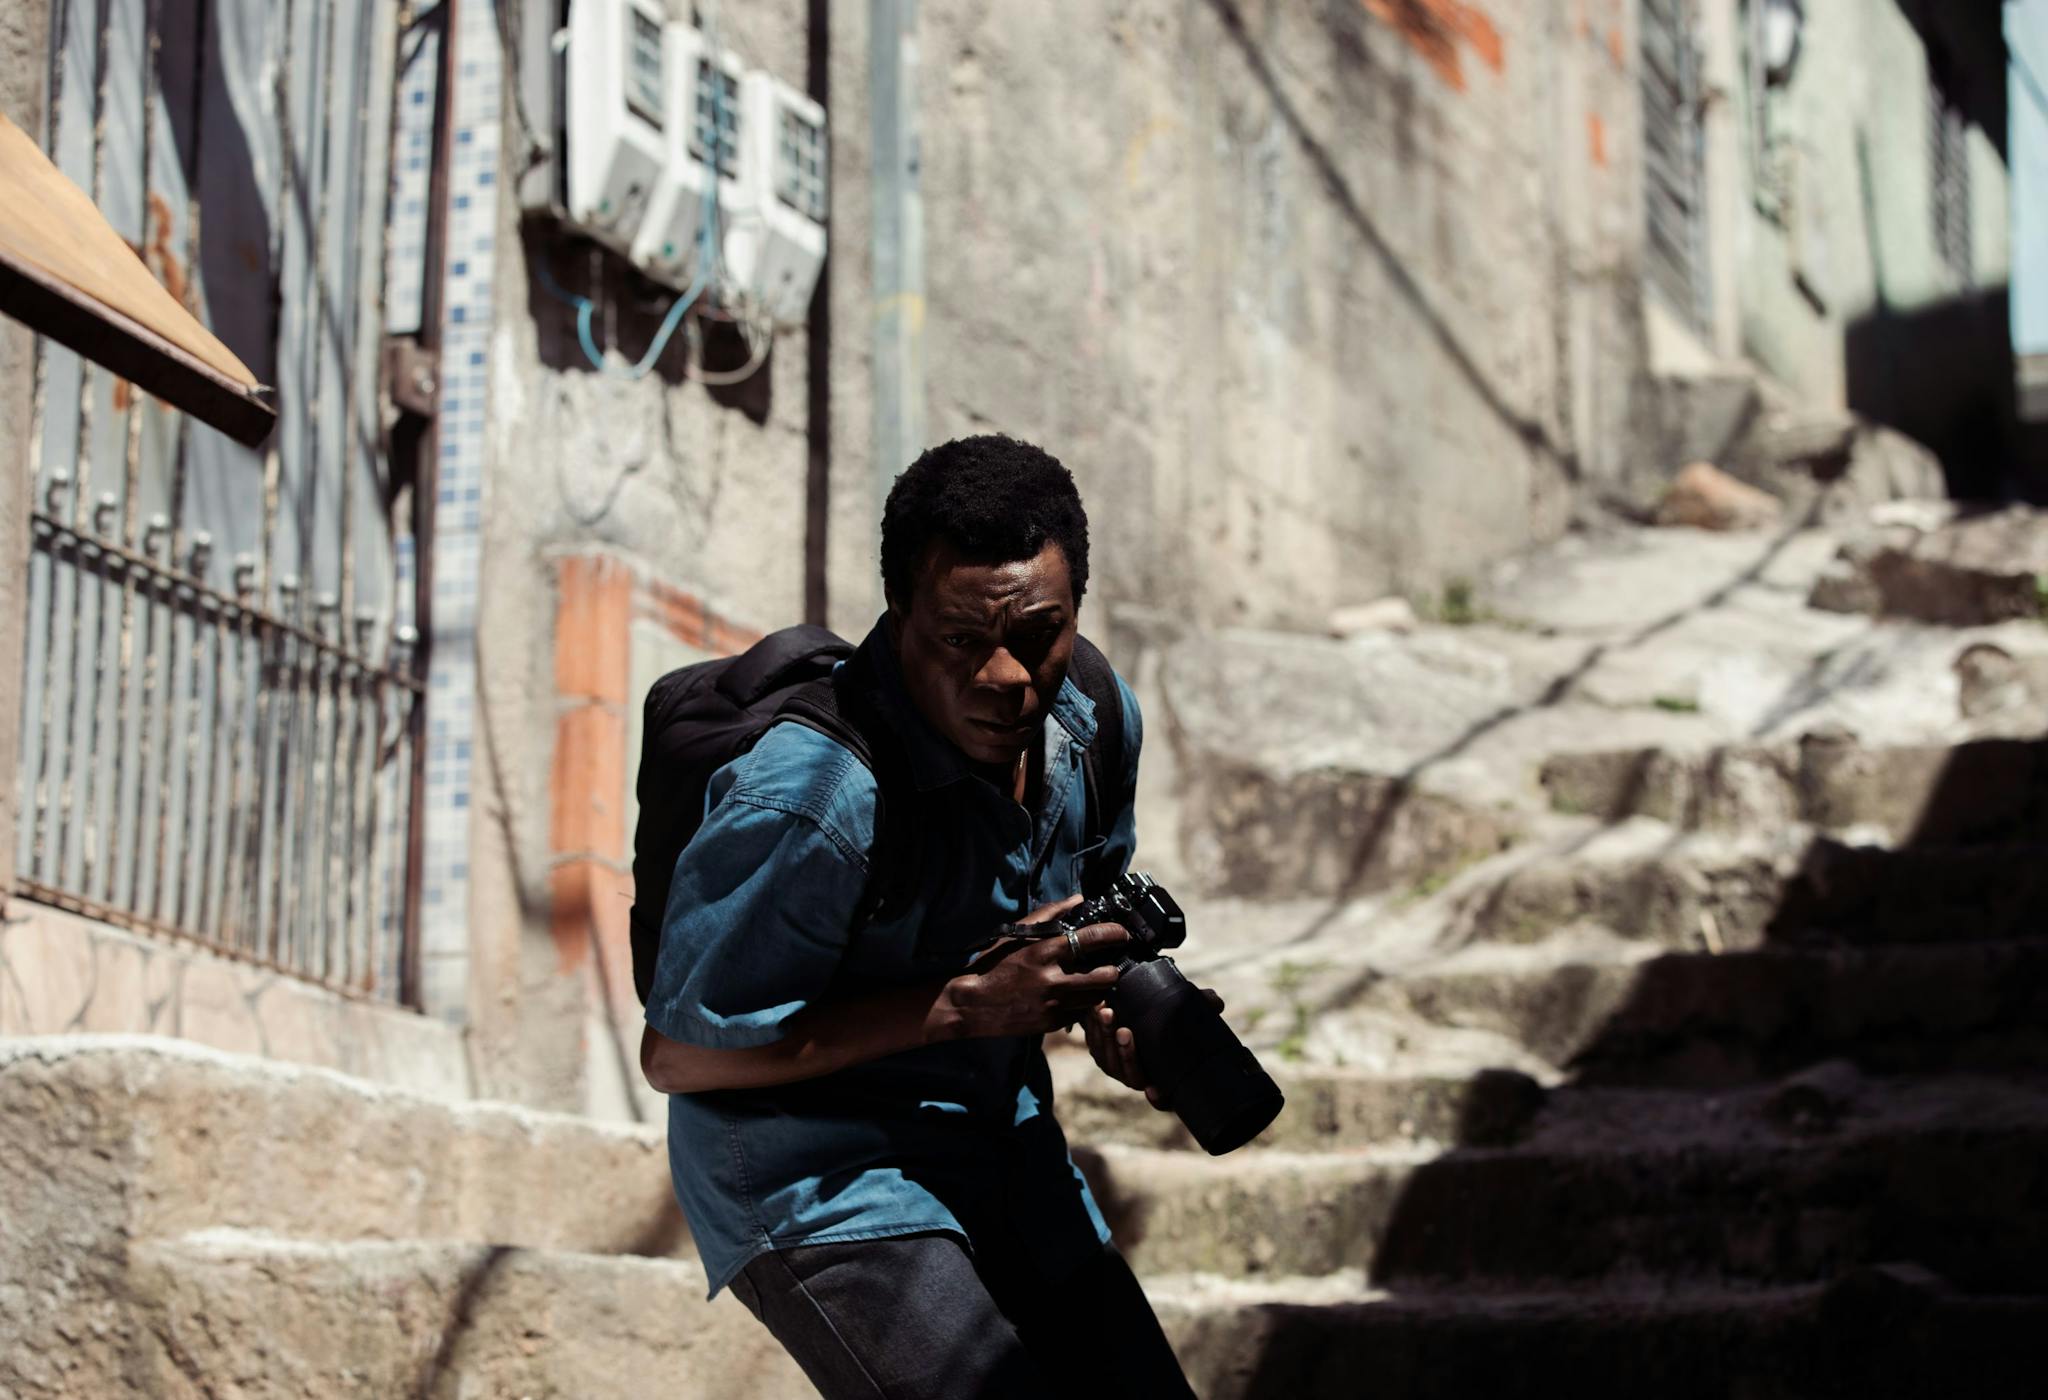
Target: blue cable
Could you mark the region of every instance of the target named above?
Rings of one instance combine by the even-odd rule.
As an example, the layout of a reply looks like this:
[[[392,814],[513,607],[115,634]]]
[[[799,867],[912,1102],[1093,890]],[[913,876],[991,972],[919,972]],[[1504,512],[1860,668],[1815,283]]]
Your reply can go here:
[[[664,352],[682,318],[706,289],[719,246],[717,189],[720,171],[719,159],[723,146],[720,118],[724,109],[722,87],[715,69],[711,86],[711,142],[706,184],[701,202],[697,265],[690,287],[671,307],[641,359],[623,371],[608,365],[596,343],[592,329],[595,302],[589,297],[569,292],[555,281],[543,256],[537,263],[541,284],[552,296],[575,308],[579,346],[594,369],[612,377],[632,381],[645,377]]]

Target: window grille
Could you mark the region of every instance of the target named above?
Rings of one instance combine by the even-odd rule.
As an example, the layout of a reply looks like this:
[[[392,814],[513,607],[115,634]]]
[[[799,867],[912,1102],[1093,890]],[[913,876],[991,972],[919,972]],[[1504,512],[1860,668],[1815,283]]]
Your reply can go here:
[[[338,0],[58,1],[53,5],[48,146],[169,289],[279,392],[280,423],[267,448],[252,452],[174,412],[54,342],[37,345],[31,456],[35,468],[20,769],[18,887],[28,898],[284,971],[356,996],[410,1001],[412,824],[423,693],[410,625],[417,584],[409,486],[395,476],[383,442],[378,372],[397,8]]]
[[[1938,60],[1931,63],[1929,89],[1930,198],[1933,240],[1939,262],[1958,285],[1969,285],[1973,279],[1971,192],[1966,119],[1951,97]]]
[[[1701,60],[1695,38],[1694,0],[1643,0],[1641,37],[1646,213],[1646,275],[1651,288],[1691,325],[1704,333],[1711,329],[1712,307],[1706,242]]]

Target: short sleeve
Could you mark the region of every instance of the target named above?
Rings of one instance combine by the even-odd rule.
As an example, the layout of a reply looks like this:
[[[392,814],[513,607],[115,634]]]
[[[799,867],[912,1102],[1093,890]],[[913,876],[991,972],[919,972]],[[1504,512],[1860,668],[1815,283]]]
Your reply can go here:
[[[671,1039],[706,1048],[747,1048],[781,1040],[787,1020],[827,992],[838,970],[866,882],[866,860],[823,815],[773,792],[755,793],[742,782],[729,787],[679,858],[666,907],[659,956],[646,1014],[649,1026]]]

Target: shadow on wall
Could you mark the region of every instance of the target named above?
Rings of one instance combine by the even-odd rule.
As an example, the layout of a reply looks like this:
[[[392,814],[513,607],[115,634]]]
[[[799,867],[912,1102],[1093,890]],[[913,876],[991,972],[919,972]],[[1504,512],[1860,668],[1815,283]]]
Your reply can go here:
[[[545,219],[529,219],[521,225],[521,240],[539,359],[548,369],[564,372],[603,373],[586,354],[578,328],[580,300],[591,302],[590,339],[600,355],[624,357],[610,372],[625,374],[624,365],[636,365],[653,345],[680,293],[640,276],[619,257],[587,239],[565,236],[558,226]],[[748,346],[736,325],[713,308],[699,306],[685,314],[644,376],[672,387],[693,381],[692,362],[709,372],[726,373],[742,369],[749,359]],[[703,390],[718,406],[739,411],[756,424],[766,423],[772,407],[775,356],[771,351],[756,371],[735,385],[704,384]]]
[[[1907,312],[1883,305],[1849,326],[1844,336],[1848,407],[1928,445],[1943,461],[1949,494],[1965,500],[2048,500],[2048,425],[2022,423],[2019,418],[2007,288],[1998,285]]]
[[[1698,1397],[2002,1396],[2036,1393],[2048,1342],[2048,898],[2048,740],[1960,745],[1939,770],[1910,839],[1890,849],[1817,842],[1750,948],[1670,953],[1639,965],[1615,1008],[1572,1036],[1568,1081],[1503,1130],[1500,1094],[1475,1081],[1457,1146],[1408,1176],[1377,1240],[1360,1241],[1385,1300],[1343,1309],[1269,1307],[1242,1395],[1346,1395],[1365,1382],[1378,1394],[1461,1394]],[[1552,977],[1540,1015],[1570,1019],[1574,989]]]

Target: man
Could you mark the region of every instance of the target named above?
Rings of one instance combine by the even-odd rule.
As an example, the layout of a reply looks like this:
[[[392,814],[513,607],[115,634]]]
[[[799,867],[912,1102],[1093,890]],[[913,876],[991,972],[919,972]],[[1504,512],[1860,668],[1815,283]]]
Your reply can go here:
[[[1050,939],[993,941],[1005,923],[1044,921],[1070,906],[1083,878],[1115,878],[1130,861],[1140,713],[1119,678],[1125,771],[1101,776],[1099,833],[1089,837],[1083,750],[1096,741],[1100,717],[1067,673],[1089,568],[1086,517],[1069,472],[1046,452],[1004,436],[976,436],[931,449],[897,480],[885,506],[881,557],[888,610],[846,666],[900,747],[917,853],[915,889],[897,906],[866,916],[879,787],[868,766],[819,730],[784,722],[712,778],[704,823],[679,860],[668,900],[641,1058],[649,1082],[669,1095],[672,1175],[715,1292],[728,1285],[783,1344],[827,1398],[1191,1394],[1135,1278],[1117,1251],[1056,1123],[1041,1036],[1081,1020],[1098,1063],[1123,1082],[1144,1090],[1131,1037],[1101,1004],[1117,974],[1085,963],[1128,935],[1113,924]]]

